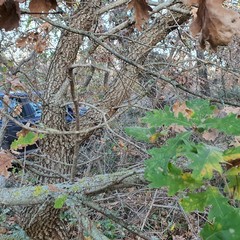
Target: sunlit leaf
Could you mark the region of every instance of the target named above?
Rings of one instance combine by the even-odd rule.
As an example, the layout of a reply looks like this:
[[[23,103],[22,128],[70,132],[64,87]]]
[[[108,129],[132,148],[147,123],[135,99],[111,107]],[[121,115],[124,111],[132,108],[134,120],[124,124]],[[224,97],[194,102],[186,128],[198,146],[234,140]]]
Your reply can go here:
[[[240,200],[240,167],[234,167],[230,169],[226,172],[226,178],[227,176],[228,183],[225,187],[224,189],[226,193],[230,194],[231,197],[237,200]]]
[[[195,179],[199,179],[199,180],[203,178],[211,179],[213,175],[213,171],[218,171],[216,172],[222,173],[222,166],[219,164],[224,161],[223,160],[222,152],[218,149],[214,147],[208,146],[203,144],[199,144],[197,145],[193,145],[193,148],[187,151],[186,151],[184,155],[190,160],[192,161],[190,165],[189,163],[189,168],[193,170],[192,174]]]
[[[166,174],[161,168],[157,169],[156,169],[155,173],[151,175],[151,177],[148,175],[147,179],[151,182],[150,187],[158,188],[161,187],[168,187],[168,192],[170,196],[171,196],[178,192],[179,191],[189,189],[193,189],[198,188],[201,184],[202,183],[198,182],[193,178],[192,177],[190,173],[183,173],[181,169],[177,167],[170,163],[169,162],[168,167]]]
[[[223,152],[223,157],[225,161],[229,162],[236,159],[240,159],[240,146],[238,147],[230,148]]]
[[[68,196],[65,194],[63,195],[61,195],[56,198],[54,204],[54,208],[58,209],[62,208],[66,201]]]
[[[18,139],[14,140],[11,145],[11,149],[14,150],[21,149],[27,146],[35,144],[38,140],[43,138],[45,136],[42,134],[40,134],[26,130],[25,129],[26,133],[24,134],[20,134],[18,135]],[[22,131],[24,131],[23,129]]]

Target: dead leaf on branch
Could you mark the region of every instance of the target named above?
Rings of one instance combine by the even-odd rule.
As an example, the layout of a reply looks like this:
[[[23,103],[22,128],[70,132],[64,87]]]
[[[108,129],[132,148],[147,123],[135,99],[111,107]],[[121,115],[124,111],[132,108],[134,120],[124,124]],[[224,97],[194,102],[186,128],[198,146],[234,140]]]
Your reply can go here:
[[[30,131],[27,129],[23,128],[23,129],[16,133],[16,135],[18,138],[21,137],[25,137]],[[26,125],[26,127],[30,127],[30,123],[28,122]]]
[[[14,156],[8,152],[3,150],[1,151],[0,152],[0,175],[4,176],[4,177],[8,178],[10,173],[9,174],[8,169],[12,167],[12,161],[14,158]]]
[[[49,24],[48,25],[44,24],[39,27],[39,32],[29,32],[28,34],[17,39],[16,44],[16,46],[20,48],[29,47],[32,49],[34,49],[37,53],[41,53],[45,50],[48,45],[48,37],[47,35],[51,28]]]
[[[66,5],[70,7],[72,7],[76,2],[76,0],[65,0]]]
[[[19,27],[20,13],[19,3],[14,1],[15,0],[9,0],[7,1],[1,1],[0,4],[0,29],[5,29],[5,31],[9,31],[13,29]]]
[[[149,11],[152,11],[152,9],[145,0],[131,0],[128,4],[128,9],[134,9],[135,13],[135,16],[134,14],[136,25],[135,23],[136,28],[140,31],[142,30],[142,26],[145,21],[148,20],[149,16]]]
[[[234,35],[240,36],[240,14],[232,10],[224,8],[223,5],[224,0],[184,0],[184,3],[188,5],[194,5],[198,4],[198,9],[190,28],[192,34],[195,38],[199,34],[200,45],[202,48],[206,48],[206,42],[210,42],[209,43],[212,49],[216,50],[217,46],[224,46],[228,45],[231,41]]]
[[[12,113],[12,116],[15,117],[20,116],[20,115],[22,112],[22,105],[20,104],[18,104],[14,109]]]
[[[55,10],[57,6],[57,4],[56,0],[32,0],[29,5],[30,12],[37,13],[48,13],[51,9]],[[40,14],[34,14],[34,16],[40,16]]]

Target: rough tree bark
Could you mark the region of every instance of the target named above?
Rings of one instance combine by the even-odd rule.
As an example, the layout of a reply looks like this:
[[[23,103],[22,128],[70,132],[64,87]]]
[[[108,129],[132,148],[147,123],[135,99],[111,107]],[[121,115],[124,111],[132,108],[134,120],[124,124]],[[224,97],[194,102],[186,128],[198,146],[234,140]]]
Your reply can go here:
[[[83,41],[83,37],[80,35],[72,33],[67,31],[63,31],[61,36],[55,53],[48,71],[47,86],[44,97],[42,120],[43,124],[48,127],[60,130],[67,130],[65,119],[66,109],[62,104],[66,102],[66,95],[69,84],[68,79],[69,67],[73,64],[76,59],[79,48]],[[71,233],[65,221],[60,218],[61,210],[53,207],[52,201],[46,201],[44,204],[25,208],[20,211],[20,221],[23,228],[31,239],[44,240],[63,240],[71,239]],[[53,170],[61,174],[65,174],[70,173],[71,169],[72,158],[74,151],[74,144],[72,136],[60,135],[49,135],[42,141],[41,146],[42,151],[47,155],[46,159],[41,159],[41,166],[47,169]],[[89,31],[93,25],[96,16],[95,15],[96,10],[100,5],[101,1],[97,0],[91,1],[82,1],[79,7],[69,20],[69,26],[78,29]],[[58,178],[47,178],[43,176],[40,176],[39,181],[42,183],[47,183],[61,181],[64,179]]]
[[[42,121],[45,126],[61,130],[68,130],[65,121],[65,107],[61,106],[66,102],[66,95],[69,84],[68,74],[70,66],[75,62],[79,48],[84,40],[82,36],[67,31],[63,31],[51,64],[48,73],[46,94],[45,92],[43,107],[43,116]],[[21,216],[20,222],[26,232],[31,239],[46,240],[60,240],[71,239],[71,230],[65,221],[60,218],[61,209],[54,209],[51,199],[43,204],[25,208],[20,212]],[[68,135],[47,135],[41,145],[42,150],[45,154],[46,158],[41,161],[41,166],[45,168],[61,174],[70,174],[73,161],[74,151],[74,136]],[[144,44],[133,43],[130,48],[128,58],[133,61],[142,64],[153,46],[166,37],[167,34],[176,28],[176,23],[181,24],[189,18],[188,14],[173,13],[174,19],[171,13],[160,19],[137,40]],[[107,93],[103,101],[100,103],[99,108],[109,113],[108,118],[116,112],[116,107],[113,111],[114,107],[119,105],[130,96],[134,85],[141,76],[141,72],[134,66],[127,64],[121,79],[117,79],[116,83]],[[69,26],[73,28],[89,31],[91,28],[95,19],[96,8],[100,6],[101,1],[96,0],[92,1],[82,1],[79,8],[69,21]],[[91,110],[81,120],[81,128],[86,128],[98,125],[102,120],[102,116]],[[47,178],[42,175],[39,179],[40,183],[54,183],[65,180],[62,178]],[[83,142],[91,133],[80,135],[79,143]],[[47,170],[45,173],[50,174]]]
[[[75,62],[79,49],[83,41],[83,36],[66,31],[63,31],[49,69],[47,79],[47,86],[44,97],[43,114],[42,123],[48,127],[60,130],[68,130],[65,119],[66,111],[66,107],[62,106],[67,100],[66,96],[69,85],[69,77],[68,75],[70,66]],[[42,151],[47,154],[48,158],[46,158],[44,162],[41,163],[44,168],[53,169],[61,174],[66,174],[70,172],[71,166],[72,160],[74,144],[72,136],[64,136],[66,135],[56,136],[52,135],[45,138],[41,145]],[[73,28],[89,31],[93,25],[96,18],[95,12],[99,7],[101,1],[97,0],[92,1],[82,1],[82,2],[76,12],[69,21],[69,26]],[[50,182],[50,180],[43,177],[40,182]]]

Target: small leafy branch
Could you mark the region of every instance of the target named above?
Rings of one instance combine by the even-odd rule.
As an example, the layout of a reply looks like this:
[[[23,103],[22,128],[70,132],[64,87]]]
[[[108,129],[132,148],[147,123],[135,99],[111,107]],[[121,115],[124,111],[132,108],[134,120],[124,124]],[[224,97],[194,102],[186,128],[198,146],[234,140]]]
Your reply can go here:
[[[12,142],[11,147],[12,150],[23,149],[25,147],[35,144],[41,139],[43,139],[44,135],[43,134],[39,134],[25,129],[23,129],[17,133],[17,135],[18,139],[16,139]]]
[[[126,128],[126,132],[139,140],[153,143],[158,146],[151,148],[148,152],[151,157],[146,161],[145,178],[150,182],[150,186],[154,188],[167,187],[169,196],[178,194],[181,198],[180,203],[184,210],[187,212],[197,211],[204,212],[208,211],[208,220],[203,227],[200,234],[203,239],[213,240],[218,239],[239,239],[240,233],[239,222],[240,224],[240,209],[238,206],[240,198],[240,144],[227,149],[221,149],[213,145],[213,142],[210,136],[212,132],[224,133],[225,135],[240,136],[240,119],[238,115],[226,112],[224,114],[215,106],[210,104],[208,101],[196,99],[185,103],[176,102],[172,108],[166,106],[164,110],[155,110],[146,114],[142,121],[148,127],[134,127]],[[158,144],[159,138],[171,130],[175,129],[175,134],[162,144]],[[216,182],[216,178],[221,179]]]

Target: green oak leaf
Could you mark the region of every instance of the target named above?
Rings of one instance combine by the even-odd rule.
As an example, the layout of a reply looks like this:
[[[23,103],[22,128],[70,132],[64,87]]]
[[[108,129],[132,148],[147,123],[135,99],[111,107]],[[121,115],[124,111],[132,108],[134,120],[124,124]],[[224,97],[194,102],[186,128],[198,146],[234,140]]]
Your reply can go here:
[[[147,178],[157,169],[164,169],[162,170],[166,172],[168,164],[171,159],[176,159],[179,154],[182,150],[182,145],[189,145],[189,140],[188,140],[191,134],[192,133],[186,132],[177,135],[173,138],[168,139],[164,145],[160,148],[153,148],[149,150],[148,151],[148,152],[151,156],[151,158],[145,161],[146,168],[145,175]]]
[[[197,193],[189,193],[186,198],[183,198],[180,202],[185,211],[190,212],[197,210],[203,212],[206,207],[211,206],[212,206],[211,210],[209,214],[209,219],[212,219],[217,216],[224,216],[226,212],[225,210],[225,206],[228,206],[228,199],[221,194],[217,188],[213,187],[208,187],[205,191]]]
[[[144,123],[148,123],[150,126],[155,127],[159,127],[163,125],[165,126],[169,126],[173,124],[176,124],[180,126],[191,127],[191,124],[186,117],[185,117],[181,114],[178,115],[178,117],[175,117],[174,113],[169,109],[171,108],[167,106],[163,109],[165,110],[154,110],[151,112],[146,113],[146,116],[142,118],[142,122]]]
[[[213,175],[213,171],[218,171],[216,172],[222,173],[222,167],[220,163],[224,161],[223,158],[222,153],[218,148],[202,144],[197,144],[199,145],[193,145],[192,150],[184,152],[184,156],[185,156],[190,160],[193,162],[187,167],[189,167],[193,170],[192,175],[195,179],[200,180],[204,178],[209,179],[211,179]]]
[[[225,173],[227,178],[228,182],[227,186],[225,186],[224,191],[229,194],[231,195],[231,197],[237,200],[240,200],[240,166],[236,167],[234,167],[230,169]]]
[[[127,127],[126,129],[125,127],[125,132],[129,135],[134,137],[137,140],[142,141],[149,142],[149,138],[156,132],[156,129],[154,128],[150,128],[134,127]]]
[[[171,196],[178,192],[179,191],[187,189],[194,189],[198,188],[201,184],[201,182],[197,182],[196,180],[192,178],[191,173],[183,173],[181,169],[175,166],[171,163],[168,163],[168,171],[169,172],[165,173],[160,169],[156,169],[155,173],[153,173],[147,177],[149,177],[150,178],[146,178],[152,183],[150,183],[150,187],[156,188],[163,187],[168,187],[168,194]]]
[[[213,114],[216,107],[212,105],[210,105],[209,101],[202,99],[193,99],[195,100],[187,101],[186,103],[187,107],[193,110],[194,113],[191,118],[190,121],[196,125],[201,125],[203,120],[207,118]]]
[[[240,159],[240,146],[236,147],[233,147],[228,149],[223,152],[223,157],[225,161],[232,161],[238,159]]]
[[[240,135],[240,119],[234,114],[230,114],[225,117],[221,118],[210,118],[205,120],[204,122],[204,126],[209,129],[211,128],[216,129],[217,129],[220,131],[230,135],[236,136]]]
[[[43,134],[39,134],[34,132],[29,131],[25,136],[21,135],[16,139],[12,142],[11,147],[12,150],[22,149],[24,147],[35,144],[38,140],[43,138],[44,136]]]
[[[219,215],[214,217],[213,221],[209,223],[206,223],[202,230],[200,234],[203,239],[212,240],[220,239],[233,240],[239,240],[240,232],[239,224],[240,222],[240,210],[239,208],[235,208],[229,205],[223,205],[220,201],[220,205],[224,208],[224,215],[219,216]]]

